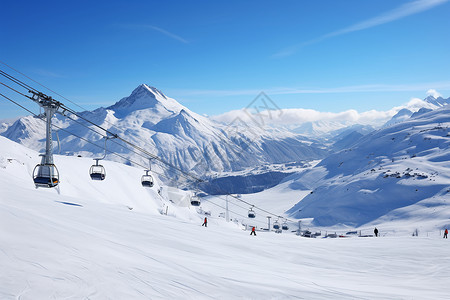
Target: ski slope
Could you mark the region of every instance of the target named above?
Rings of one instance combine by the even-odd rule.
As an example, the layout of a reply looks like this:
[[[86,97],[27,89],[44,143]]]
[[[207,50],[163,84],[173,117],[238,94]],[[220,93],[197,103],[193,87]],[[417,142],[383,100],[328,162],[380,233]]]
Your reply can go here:
[[[103,182],[91,182],[87,173],[92,160],[85,158],[54,156],[61,174],[60,189],[34,189],[31,177],[32,168],[39,160],[38,153],[0,137],[0,299],[257,299],[444,299],[449,297],[445,288],[450,277],[450,265],[449,242],[438,236],[388,236],[380,238],[308,239],[285,233],[259,232],[255,238],[232,222],[228,223],[214,214],[210,217],[207,229],[201,226],[203,216],[197,214],[194,208],[174,207],[157,193],[158,186],[149,190],[140,186],[141,170],[112,162],[104,162],[108,178]],[[268,204],[271,200],[260,194],[261,204]],[[168,215],[159,214],[164,207],[168,208]],[[292,203],[283,204],[285,198],[281,197],[278,204],[288,206]],[[274,198],[276,189],[271,192]]]

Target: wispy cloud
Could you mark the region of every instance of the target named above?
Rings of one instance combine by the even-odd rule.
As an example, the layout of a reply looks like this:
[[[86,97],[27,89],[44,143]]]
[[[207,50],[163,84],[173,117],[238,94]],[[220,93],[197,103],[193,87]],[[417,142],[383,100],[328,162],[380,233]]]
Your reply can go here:
[[[283,57],[291,55],[295,53],[300,49],[308,45],[317,43],[330,38],[350,33],[367,29],[388,23],[428,10],[449,1],[450,0],[417,0],[402,5],[392,10],[380,15],[350,26],[324,35],[312,40],[302,43],[285,48],[274,54],[273,57]]]
[[[118,27],[129,29],[142,30],[149,30],[158,32],[170,38],[186,44],[190,42],[189,41],[178,35],[156,26],[145,24],[122,24]]]
[[[428,91],[430,88],[444,90],[450,90],[450,81],[441,81],[439,82],[429,82],[409,84],[372,84],[348,86],[336,87],[314,88],[288,87],[263,88],[259,89],[226,90],[214,90],[192,89],[171,89],[168,91],[171,95],[178,96],[209,96],[214,97],[235,96],[256,95],[263,91],[270,95],[284,95],[307,94],[328,94],[351,93],[378,92],[394,92],[417,91]]]
[[[291,127],[296,127],[306,122],[327,121],[350,125],[356,123],[377,126],[386,122],[391,118],[399,111],[404,108],[414,111],[418,111],[422,107],[434,109],[438,107],[423,100],[417,98],[413,98],[408,102],[385,111],[372,110],[361,112],[352,109],[339,112],[325,112],[312,109],[293,108],[291,109],[282,109],[280,114],[270,114],[271,118],[266,118],[265,122],[270,125],[279,125]],[[234,110],[218,115],[209,117],[216,121],[226,124],[230,124],[237,118],[249,124],[253,122],[255,115],[250,116],[245,109]],[[265,111],[258,112],[263,116],[270,115]]]
[[[34,69],[32,72],[36,74],[44,77],[59,78],[65,78],[65,76],[48,70],[40,69]]]

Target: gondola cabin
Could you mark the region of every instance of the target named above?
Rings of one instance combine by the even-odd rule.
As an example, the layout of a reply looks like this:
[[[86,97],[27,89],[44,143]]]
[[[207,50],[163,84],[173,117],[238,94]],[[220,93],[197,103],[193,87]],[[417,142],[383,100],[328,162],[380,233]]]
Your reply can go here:
[[[96,165],[92,165],[90,168],[90,176],[92,180],[99,180],[101,181],[105,179],[106,175],[106,173],[105,168],[97,163]]]
[[[278,230],[280,229],[280,223],[279,225],[278,221],[275,221],[273,225],[273,229]]]
[[[201,202],[198,196],[192,196],[190,200],[191,205],[194,206],[200,206]]]
[[[153,187],[154,183],[153,178],[152,176],[147,174],[148,175],[143,175],[141,178],[141,183],[143,187],[149,187],[149,188]]]
[[[39,164],[34,168],[33,175],[33,179],[36,187],[45,187],[49,188],[56,187],[59,183],[59,174],[58,170],[54,164]]]

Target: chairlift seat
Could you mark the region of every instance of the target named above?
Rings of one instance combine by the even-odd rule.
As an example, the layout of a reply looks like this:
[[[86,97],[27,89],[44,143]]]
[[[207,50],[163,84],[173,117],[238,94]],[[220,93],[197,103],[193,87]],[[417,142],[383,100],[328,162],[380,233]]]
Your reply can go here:
[[[39,186],[53,187],[57,185],[58,184],[58,180],[57,178],[45,177],[38,177],[34,178],[34,183]]]
[[[289,228],[287,224],[283,224],[282,226],[282,230],[288,230]]]
[[[105,174],[103,173],[91,173],[90,176],[92,180],[104,180],[105,178]]]
[[[153,181],[142,181],[142,186],[145,187],[153,187],[154,184]]]
[[[255,218],[255,214],[252,210],[252,212],[249,212],[248,215],[249,218]]]
[[[53,164],[37,164],[33,171],[33,180],[37,188],[38,187],[47,187],[49,188],[57,186],[59,182],[59,174],[57,169],[55,165]]]

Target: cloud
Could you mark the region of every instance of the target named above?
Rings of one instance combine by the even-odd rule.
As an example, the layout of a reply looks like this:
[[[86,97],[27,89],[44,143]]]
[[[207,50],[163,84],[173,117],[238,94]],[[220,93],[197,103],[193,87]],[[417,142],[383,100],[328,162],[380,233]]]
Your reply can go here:
[[[118,27],[129,29],[142,30],[149,30],[158,32],[170,38],[186,44],[190,42],[180,36],[166,30],[162,28],[156,26],[144,24],[122,24]]]
[[[436,98],[442,97],[442,95],[434,89],[430,89],[427,91],[427,95],[430,96],[434,96],[432,97]]]
[[[263,88],[259,89],[226,90],[212,90],[190,89],[170,89],[169,93],[178,97],[195,96],[202,96],[219,97],[257,95],[262,91],[269,95],[285,95],[308,94],[335,94],[342,93],[389,92],[422,91],[426,90],[433,91],[428,88],[432,86],[438,89],[446,90],[450,90],[450,81],[442,81],[440,82],[417,83],[413,84],[372,84],[349,86],[336,87],[314,88],[288,87]]]
[[[65,76],[48,70],[40,69],[37,69],[33,70],[33,72],[38,75],[45,77],[58,78],[65,78]]]
[[[311,109],[303,109],[299,108],[293,109],[281,109],[281,113],[277,114],[272,112],[263,111],[258,114],[250,114],[248,110],[244,109],[230,111],[220,115],[212,116],[210,118],[216,121],[226,124],[231,124],[237,118],[248,124],[251,124],[258,120],[264,119],[264,124],[256,124],[259,125],[268,125],[293,127],[297,127],[304,123],[309,122],[323,121],[339,123],[347,125],[356,124],[371,125],[375,127],[388,121],[399,111],[405,108],[415,112],[422,108],[437,109],[437,106],[418,98],[412,98],[409,102],[386,111],[371,110],[363,112],[359,112],[353,109],[340,112],[322,112]]]
[[[249,115],[248,112],[243,109],[230,111],[220,115],[209,117],[214,120],[226,124],[232,124],[235,119],[239,119],[248,124],[252,124],[256,120],[264,119],[265,125],[297,126],[307,122],[325,121],[336,122],[346,124],[351,124],[355,123],[373,125],[377,125],[387,121],[398,112],[401,108],[396,108],[388,111],[379,111],[373,110],[360,113],[353,109],[335,113],[333,112],[322,112],[311,109],[282,109],[280,114],[271,114],[271,118],[267,112],[261,112],[262,118],[256,115]]]
[[[367,29],[388,23],[428,10],[445,3],[450,0],[417,0],[412,2],[406,3],[394,9],[377,16],[350,26],[324,35],[312,40],[283,49],[273,55],[273,57],[284,57],[289,56],[295,53],[300,49],[308,45],[317,43],[330,38],[350,33]]]

